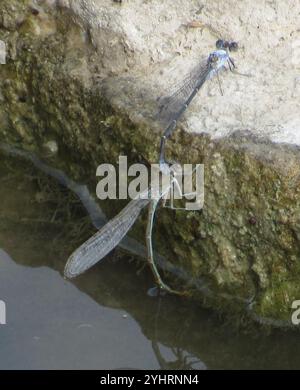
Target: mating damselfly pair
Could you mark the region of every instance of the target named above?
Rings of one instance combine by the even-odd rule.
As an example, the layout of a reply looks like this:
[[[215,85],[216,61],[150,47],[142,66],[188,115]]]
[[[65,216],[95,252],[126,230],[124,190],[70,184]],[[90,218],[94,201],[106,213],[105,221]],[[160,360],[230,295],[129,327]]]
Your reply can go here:
[[[161,138],[159,156],[159,165],[161,174],[170,177],[168,183],[161,187],[152,184],[147,188],[137,197],[131,200],[125,208],[71,254],[67,262],[65,269],[65,276],[69,279],[81,274],[105,257],[109,253],[117,246],[130,229],[143,209],[148,205],[148,220],[146,232],[146,238],[148,257],[148,261],[159,288],[168,292],[182,295],[184,292],[177,291],[169,287],[161,278],[155,263],[154,258],[152,240],[152,232],[155,212],[160,200],[164,198],[176,185],[178,189],[178,172],[172,168],[165,158],[165,144],[167,139],[170,138],[176,128],[178,122],[198,92],[206,81],[211,79],[216,76],[222,93],[219,77],[219,73],[223,70],[228,70],[232,71],[235,67],[234,60],[230,57],[229,52],[237,50],[237,43],[221,40],[216,41],[216,50],[209,54],[207,58],[202,61],[185,77],[180,85],[171,96],[162,99],[158,115],[161,123],[166,123],[165,129]],[[184,196],[189,196],[193,193],[181,194]]]

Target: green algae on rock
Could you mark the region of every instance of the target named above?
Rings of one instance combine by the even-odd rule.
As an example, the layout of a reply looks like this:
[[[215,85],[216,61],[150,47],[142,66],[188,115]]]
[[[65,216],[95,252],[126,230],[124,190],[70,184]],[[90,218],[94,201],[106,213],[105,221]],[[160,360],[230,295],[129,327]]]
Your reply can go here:
[[[180,211],[160,210],[155,237],[158,250],[176,266],[184,268],[192,280],[202,280],[196,291],[192,287],[194,298],[218,310],[289,322],[292,302],[300,297],[300,186],[300,153],[298,147],[285,144],[275,144],[266,139],[255,136],[241,127],[240,131],[219,139],[212,139],[207,133],[196,134],[178,130],[168,146],[168,151],[176,161],[205,164],[205,204],[202,211],[187,213]],[[126,154],[131,162],[156,162],[160,134],[155,123],[133,110],[129,103],[136,90],[141,88],[143,112],[150,112],[152,103],[143,92],[146,86],[127,86],[133,79],[126,76],[130,63],[135,64],[128,47],[128,61],[122,69],[122,57],[116,65],[119,75],[109,71],[100,47],[103,37],[95,43],[97,33],[67,7],[54,7],[49,1],[41,2],[36,11],[32,12],[32,1],[2,0],[0,14],[0,39],[7,43],[7,65],[0,65],[0,134],[2,139],[40,154],[50,141],[57,146],[57,153],[51,154],[52,161],[76,180],[85,180],[92,190],[96,185],[95,168],[102,162],[116,163],[119,155]],[[109,216],[117,213],[115,203],[105,202],[104,207]],[[142,242],[144,230],[139,226],[132,231]],[[120,36],[115,35],[118,50]],[[127,101],[123,105],[120,101],[123,96]]]

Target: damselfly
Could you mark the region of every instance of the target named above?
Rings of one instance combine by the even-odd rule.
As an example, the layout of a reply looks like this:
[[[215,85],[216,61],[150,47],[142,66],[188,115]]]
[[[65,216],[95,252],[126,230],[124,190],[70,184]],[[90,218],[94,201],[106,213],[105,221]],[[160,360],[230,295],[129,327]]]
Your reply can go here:
[[[229,51],[236,50],[238,45],[234,42],[230,42],[219,40],[216,42],[217,50],[211,53],[205,61],[200,63],[184,80],[180,87],[170,96],[164,99],[160,109],[159,115],[161,120],[168,123],[161,139],[159,161],[160,170],[163,175],[170,175],[170,181],[162,188],[152,185],[148,188],[135,199],[131,200],[127,206],[117,215],[113,218],[94,235],[73,252],[66,263],[65,272],[65,277],[72,278],[84,272],[102,259],[116,247],[131,228],[141,212],[147,205],[149,206],[146,238],[148,255],[148,261],[154,275],[156,281],[161,290],[165,290],[171,293],[183,294],[171,288],[163,282],[158,271],[154,260],[152,240],[152,233],[154,217],[157,206],[161,199],[172,190],[174,184],[180,190],[176,176],[176,171],[170,172],[170,166],[165,160],[165,143],[166,139],[170,138],[176,127],[177,123],[199,90],[206,81],[219,74],[222,69],[226,69],[226,64],[231,71],[235,66],[233,59],[229,55]],[[191,193],[182,196],[192,195]]]
[[[152,184],[138,195],[135,199],[131,200],[128,205],[97,232],[72,253],[67,262],[64,273],[67,278],[72,278],[81,274],[98,262],[114,249],[120,242],[130,229],[143,209],[149,204],[146,238],[148,257],[148,262],[155,277],[156,282],[161,289],[173,293],[182,295],[184,292],[178,292],[171,288],[163,282],[157,269],[154,259],[152,240],[152,233],[154,217],[157,206],[161,199],[167,199],[168,194],[174,190],[173,185],[182,197],[195,195],[195,193],[182,194],[180,185],[176,177],[183,172],[176,172],[176,168],[167,166],[164,169],[164,174],[167,180],[161,180],[161,185],[156,183]],[[165,175],[168,169],[170,175]]]
[[[222,96],[223,94],[219,77],[219,72],[226,68],[226,64],[231,72],[236,66],[233,60],[229,55],[229,51],[233,51],[237,50],[238,46],[236,42],[231,42],[219,40],[216,43],[217,50],[211,53],[208,58],[198,64],[184,79],[179,87],[175,89],[175,92],[171,95],[162,99],[158,116],[158,119],[167,125],[161,138],[159,160],[160,164],[164,165],[165,161],[165,147],[166,139],[170,138],[176,127],[178,122],[200,89],[207,80],[212,79],[215,75],[217,78]]]

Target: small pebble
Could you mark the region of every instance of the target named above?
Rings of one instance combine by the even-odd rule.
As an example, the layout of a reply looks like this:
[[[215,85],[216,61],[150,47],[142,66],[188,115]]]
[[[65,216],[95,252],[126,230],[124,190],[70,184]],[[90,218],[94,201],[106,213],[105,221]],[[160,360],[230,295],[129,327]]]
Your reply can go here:
[[[56,141],[52,140],[47,142],[44,144],[44,146],[51,154],[56,154],[58,151],[58,146]]]

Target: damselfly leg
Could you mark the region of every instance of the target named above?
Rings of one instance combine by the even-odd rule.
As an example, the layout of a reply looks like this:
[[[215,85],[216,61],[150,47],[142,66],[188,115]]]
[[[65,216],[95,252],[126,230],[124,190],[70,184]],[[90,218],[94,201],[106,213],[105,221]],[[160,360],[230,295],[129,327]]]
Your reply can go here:
[[[217,78],[220,91],[221,95],[223,96],[224,95],[223,92],[220,79],[219,74],[219,72],[217,72]]]
[[[162,279],[155,263],[153,251],[153,245],[152,241],[153,231],[153,227],[155,212],[159,201],[153,201],[149,204],[148,215],[148,219],[146,237],[146,241],[148,253],[148,263],[153,274],[156,282],[160,290],[168,292],[172,294],[183,296],[187,296],[189,292],[185,291],[178,291],[168,286]]]
[[[183,179],[183,175],[186,179],[188,177],[192,177],[194,173],[201,166],[197,165],[190,171],[192,172],[184,172],[184,176],[182,171],[180,174],[177,172],[171,171],[172,176],[172,180],[168,194],[166,194],[163,198],[163,206],[164,208],[168,208],[174,210],[178,210],[193,211],[185,207],[174,207],[175,191],[176,189],[179,196],[179,199],[187,198],[191,197],[195,197],[198,195],[197,191],[184,192],[182,191],[182,187],[183,185],[182,180],[180,180],[181,184],[180,186],[178,178],[180,175]],[[170,198],[170,206],[167,205],[167,202]]]
[[[154,218],[156,209],[161,198],[165,203],[166,198],[162,195],[160,199],[153,199],[149,205],[148,212],[148,217],[146,235],[146,240],[148,255],[148,262],[154,276],[156,282],[160,290],[168,292],[177,295],[186,296],[190,294],[186,291],[179,291],[172,288],[167,285],[162,279],[156,265],[153,252],[153,241],[152,243]],[[165,193],[167,196],[167,192],[171,192],[171,198],[173,195],[173,184],[175,185],[179,193],[183,197],[188,197],[186,196],[196,195],[196,192],[192,192],[183,194],[180,186],[176,177],[175,177],[173,171],[173,176],[169,179],[171,179],[170,185]],[[196,166],[192,171],[192,174],[197,168]],[[181,208],[186,211],[190,211],[187,209]]]

